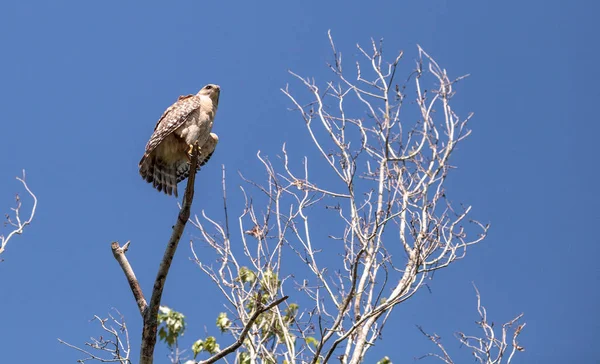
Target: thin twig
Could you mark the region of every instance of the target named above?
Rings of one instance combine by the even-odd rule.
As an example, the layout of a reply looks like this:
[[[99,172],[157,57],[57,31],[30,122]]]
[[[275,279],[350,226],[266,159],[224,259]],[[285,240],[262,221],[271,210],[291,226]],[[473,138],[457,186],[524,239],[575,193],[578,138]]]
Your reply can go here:
[[[6,246],[11,238],[15,235],[21,235],[23,232],[25,227],[29,225],[33,219],[36,211],[37,205],[37,198],[35,194],[31,191],[27,184],[25,180],[26,175],[24,169],[22,172],[22,178],[16,177],[16,179],[22,183],[25,189],[33,199],[33,205],[28,219],[22,222],[20,218],[21,207],[22,205],[21,200],[18,194],[16,196],[16,207],[12,209],[15,215],[16,222],[13,222],[8,214],[6,215],[9,224],[16,228],[6,236],[0,235],[0,256],[4,251]]]
[[[92,349],[86,350],[66,342],[59,338],[59,342],[88,356],[76,362],[83,363],[89,360],[94,360],[105,363],[111,363],[132,364],[129,358],[131,350],[128,331],[127,327],[122,315],[115,309],[120,317],[120,321],[116,319],[111,313],[108,318],[103,319],[96,315],[91,321],[98,321],[102,329],[105,333],[97,337],[91,337],[91,341],[85,343],[85,346]],[[110,318],[113,323],[108,323]],[[113,324],[118,327],[116,328],[111,325]]]

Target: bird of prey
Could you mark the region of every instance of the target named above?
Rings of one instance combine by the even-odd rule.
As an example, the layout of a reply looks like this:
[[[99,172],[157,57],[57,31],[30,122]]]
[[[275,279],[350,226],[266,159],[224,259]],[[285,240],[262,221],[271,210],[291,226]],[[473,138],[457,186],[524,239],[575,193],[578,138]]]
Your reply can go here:
[[[178,196],[177,189],[177,183],[188,177],[190,172],[191,153],[195,144],[198,144],[199,167],[204,165],[211,157],[218,142],[218,136],[211,132],[218,105],[220,93],[220,86],[213,84],[207,84],[195,95],[180,96],[178,100],[165,111],[155,126],[154,132],[147,143],[144,154],[139,164],[139,171],[142,177],[156,189],[170,195]]]

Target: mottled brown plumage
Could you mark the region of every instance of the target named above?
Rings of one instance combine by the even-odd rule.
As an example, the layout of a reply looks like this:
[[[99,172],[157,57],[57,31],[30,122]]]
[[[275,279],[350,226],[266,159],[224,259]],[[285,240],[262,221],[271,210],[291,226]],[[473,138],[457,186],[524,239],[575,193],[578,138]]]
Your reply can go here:
[[[178,100],[165,111],[155,126],[154,132],[147,143],[145,153],[139,164],[141,176],[155,188],[169,195],[173,194],[177,196],[177,183],[188,177],[190,168],[190,147],[197,143],[199,150],[199,167],[205,164],[211,157],[218,142],[218,136],[211,132],[218,105],[220,90],[218,85],[208,84],[195,95],[180,96]]]

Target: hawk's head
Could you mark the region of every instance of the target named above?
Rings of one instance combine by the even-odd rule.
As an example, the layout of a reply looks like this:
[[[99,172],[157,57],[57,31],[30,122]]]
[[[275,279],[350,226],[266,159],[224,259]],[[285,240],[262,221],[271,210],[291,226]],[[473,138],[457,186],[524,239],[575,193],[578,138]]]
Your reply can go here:
[[[208,84],[201,89],[198,94],[201,95],[209,96],[212,100],[214,105],[218,105],[218,103],[220,92],[220,86],[215,84]]]

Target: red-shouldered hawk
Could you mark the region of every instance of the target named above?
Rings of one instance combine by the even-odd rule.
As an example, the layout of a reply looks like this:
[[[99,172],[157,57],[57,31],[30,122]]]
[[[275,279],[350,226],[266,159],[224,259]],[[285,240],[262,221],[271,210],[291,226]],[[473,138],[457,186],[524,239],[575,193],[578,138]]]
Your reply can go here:
[[[173,194],[177,197],[177,183],[188,177],[190,168],[190,157],[193,145],[197,142],[199,150],[199,167],[204,165],[211,157],[218,142],[218,136],[211,132],[218,105],[220,90],[218,85],[208,84],[195,95],[180,96],[178,100],[165,111],[155,126],[154,132],[147,143],[144,155],[139,164],[139,170],[142,177],[155,188],[169,195]]]

